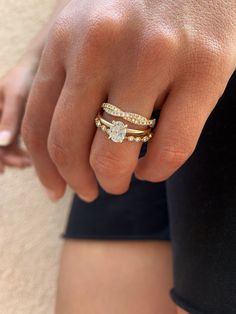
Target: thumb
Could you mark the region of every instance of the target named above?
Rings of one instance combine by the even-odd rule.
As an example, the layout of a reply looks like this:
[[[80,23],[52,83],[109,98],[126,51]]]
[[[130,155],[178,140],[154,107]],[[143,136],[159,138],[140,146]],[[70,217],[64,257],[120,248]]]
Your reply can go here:
[[[14,95],[11,93],[5,95],[2,109],[2,113],[0,121],[0,146],[4,147],[7,146],[13,142],[18,133],[23,115],[24,111],[24,107],[23,105],[24,101],[25,101],[23,97],[18,95]]]

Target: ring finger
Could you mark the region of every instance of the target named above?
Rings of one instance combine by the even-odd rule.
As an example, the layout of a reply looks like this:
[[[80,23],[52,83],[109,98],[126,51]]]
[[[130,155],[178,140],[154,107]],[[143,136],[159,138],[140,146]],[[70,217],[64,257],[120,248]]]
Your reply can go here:
[[[140,150],[142,145],[142,141],[139,142],[126,140],[122,143],[115,143],[111,140],[98,128],[91,149],[90,162],[93,169],[100,184],[108,193],[115,194],[120,194],[124,193],[128,190],[131,178],[138,161]],[[123,111],[134,112],[149,118],[151,116],[157,97],[156,98],[157,91],[151,92],[147,91],[146,95],[140,93],[141,88],[137,85],[132,88],[129,85],[129,90],[121,86],[110,91],[110,93],[108,101],[113,104],[119,106]],[[132,123],[125,121],[121,118],[109,116],[106,112],[103,117],[109,121],[122,121],[132,129],[143,130],[143,126],[135,125]],[[134,135],[134,137],[142,137],[138,136]]]

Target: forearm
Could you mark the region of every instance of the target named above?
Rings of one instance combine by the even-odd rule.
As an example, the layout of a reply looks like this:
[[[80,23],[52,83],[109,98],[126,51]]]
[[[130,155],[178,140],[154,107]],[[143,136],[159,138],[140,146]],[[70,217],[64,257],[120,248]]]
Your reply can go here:
[[[37,65],[44,47],[46,39],[48,35],[48,33],[55,20],[55,19],[60,12],[70,1],[71,0],[56,0],[56,2],[53,10],[48,20],[41,28],[31,40],[26,48],[24,53],[23,54],[21,59],[29,59]]]

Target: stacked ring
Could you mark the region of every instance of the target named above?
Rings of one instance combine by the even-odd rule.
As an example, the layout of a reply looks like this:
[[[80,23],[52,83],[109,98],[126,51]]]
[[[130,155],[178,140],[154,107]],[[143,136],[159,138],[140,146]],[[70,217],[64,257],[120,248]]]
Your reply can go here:
[[[150,119],[150,120],[145,117],[140,115],[136,113],[130,112],[125,112],[121,110],[121,109],[114,105],[109,103],[103,103],[101,107],[107,113],[113,116],[115,116],[123,118],[125,120],[137,125],[144,126],[148,126],[152,128],[155,126],[156,120],[157,119]]]
[[[132,142],[146,142],[150,140],[152,136],[150,129],[144,130],[131,129],[121,121],[114,121],[110,122],[106,120],[99,115],[95,118],[95,123],[98,128],[101,128],[102,131],[108,135],[108,138],[117,143],[121,143],[125,140]]]

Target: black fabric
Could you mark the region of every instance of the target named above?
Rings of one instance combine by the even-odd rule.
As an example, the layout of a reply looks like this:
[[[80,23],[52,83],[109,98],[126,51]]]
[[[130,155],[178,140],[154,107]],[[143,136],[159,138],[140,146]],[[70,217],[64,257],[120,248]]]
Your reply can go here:
[[[76,238],[118,240],[124,239],[131,240],[149,240],[153,239],[160,240],[170,240],[169,227],[169,220],[167,206],[166,190],[165,183],[156,184],[148,182],[140,181],[133,177],[129,191],[122,195],[118,196],[110,195],[100,188],[100,195],[97,200],[89,204],[83,201],[76,196],[74,198],[71,209],[66,230],[63,236],[65,238]],[[144,144],[141,151],[140,156],[144,155],[146,151],[146,144]]]
[[[236,148],[236,74],[234,74],[226,90],[209,119],[204,129],[194,154],[182,168],[168,181],[166,187],[164,183],[157,184],[139,181],[133,178],[130,190],[125,195],[117,196],[109,195],[102,190],[99,198],[90,205],[75,197],[72,206],[64,238],[109,239],[121,239],[128,240],[132,239],[165,240],[169,239],[169,229],[166,194],[167,190],[169,212],[171,224],[171,236],[173,245],[174,267],[174,288],[171,293],[173,299],[178,305],[192,314],[236,314]],[[142,153],[145,154],[145,145]]]
[[[157,185],[145,182],[141,182],[133,178],[130,191],[123,195],[119,196],[113,196],[106,193],[102,190],[99,198],[91,204],[85,203],[76,196],[73,201],[72,208],[70,214],[66,231],[64,235],[65,238],[109,239],[146,240],[154,239],[163,240],[167,240],[170,238],[169,233],[169,229],[167,207],[165,195],[165,184]],[[152,198],[154,194],[156,197]]]
[[[236,143],[236,73],[234,73],[223,96],[210,117],[205,127],[195,152],[189,160],[167,183],[168,202],[171,221],[171,231],[173,247],[174,265],[174,289],[171,294],[175,302],[192,313],[211,314],[236,314],[236,308],[236,151],[235,147]]]

